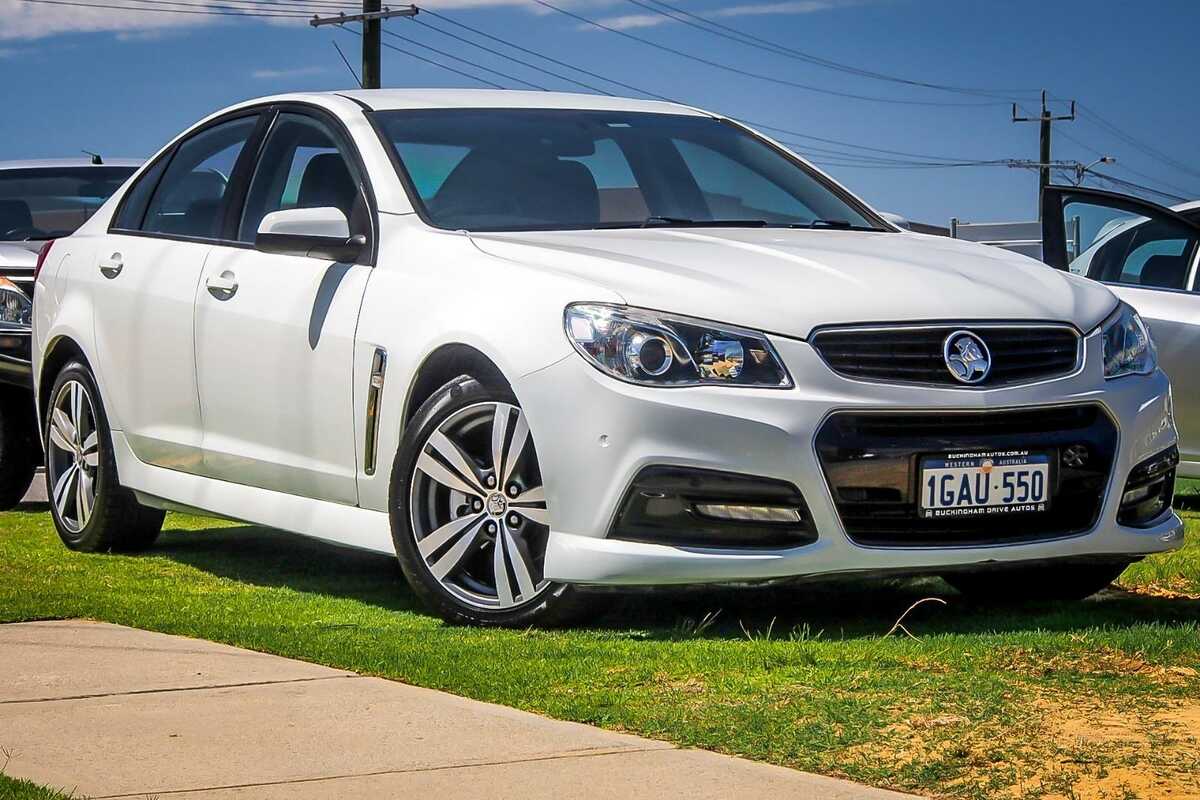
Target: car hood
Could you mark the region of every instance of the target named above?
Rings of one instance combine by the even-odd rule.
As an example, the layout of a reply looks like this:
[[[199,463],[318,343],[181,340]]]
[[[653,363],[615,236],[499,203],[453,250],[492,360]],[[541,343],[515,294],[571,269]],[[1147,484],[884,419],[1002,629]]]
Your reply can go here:
[[[1100,323],[1116,306],[1115,296],[1102,285],[1048,267],[1032,259],[1002,249],[941,237],[907,233],[785,229],[653,229],[483,233],[471,234],[476,246],[488,254],[557,272],[571,274],[618,292],[628,304],[694,316],[801,338],[820,326],[835,324],[926,321],[1030,320],[1070,322],[1086,333]]]
[[[39,241],[23,242],[0,242],[0,267],[12,267],[31,268],[35,267],[38,253],[44,242]]]

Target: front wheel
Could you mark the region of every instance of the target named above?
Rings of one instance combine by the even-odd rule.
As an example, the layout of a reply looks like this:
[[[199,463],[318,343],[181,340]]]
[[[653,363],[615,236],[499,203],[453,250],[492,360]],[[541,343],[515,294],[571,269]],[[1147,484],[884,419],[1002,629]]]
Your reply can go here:
[[[448,383],[425,402],[407,428],[393,465],[390,505],[393,537],[402,569],[417,595],[441,617],[450,623],[519,627],[560,624],[579,613],[583,606],[575,588],[546,580],[544,562],[549,533],[549,516],[537,456],[524,414],[509,391],[490,388],[465,376]]]
[[[971,601],[991,604],[1015,604],[1028,601],[1077,601],[1082,600],[1106,588],[1126,569],[1128,561],[1104,563],[1073,563],[1051,564],[973,572],[958,572],[943,574],[943,579]]]
[[[131,491],[119,485],[110,432],[94,379],[85,365],[72,361],[60,371],[49,396],[45,424],[47,489],[53,521],[60,537],[68,548],[87,552],[134,551],[149,547],[159,535],[165,512],[140,505]]]

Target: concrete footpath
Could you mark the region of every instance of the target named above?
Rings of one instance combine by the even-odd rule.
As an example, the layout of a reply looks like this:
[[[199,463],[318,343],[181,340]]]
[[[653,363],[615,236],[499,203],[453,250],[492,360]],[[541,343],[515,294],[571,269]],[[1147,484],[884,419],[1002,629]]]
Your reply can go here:
[[[440,800],[606,798],[730,798],[742,796],[880,800],[905,796],[841,781],[574,724],[394,682],[207,642],[80,620],[0,625],[0,748],[11,755],[6,774],[95,798],[135,797],[341,799],[434,795]]]

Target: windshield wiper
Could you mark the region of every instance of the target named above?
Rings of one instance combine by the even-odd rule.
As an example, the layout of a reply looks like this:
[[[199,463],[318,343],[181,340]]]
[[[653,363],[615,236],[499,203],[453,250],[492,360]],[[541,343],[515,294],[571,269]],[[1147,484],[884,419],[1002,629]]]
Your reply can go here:
[[[756,219],[719,219],[701,220],[669,216],[651,215],[640,224],[642,228],[657,227],[766,227],[770,224],[766,220]]]
[[[818,219],[811,220],[808,224],[799,224],[790,226],[796,228],[827,228],[844,229],[848,230],[855,227],[847,220],[841,219]]]

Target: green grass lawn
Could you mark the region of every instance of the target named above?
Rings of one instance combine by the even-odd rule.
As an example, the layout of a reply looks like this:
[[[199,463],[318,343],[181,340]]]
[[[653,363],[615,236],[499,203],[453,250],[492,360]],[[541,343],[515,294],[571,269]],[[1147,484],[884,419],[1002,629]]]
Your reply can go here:
[[[417,606],[391,558],[343,550],[255,527],[171,514],[159,544],[145,556],[103,556],[72,553],[62,548],[45,513],[17,512],[0,515],[0,622],[77,616],[208,639],[400,680],[568,719],[882,786],[949,797],[1142,797],[1167,788],[1194,792],[1200,768],[1200,484],[1183,485],[1179,502],[1191,536],[1184,550],[1130,567],[1117,588],[1080,605],[985,610],[968,607],[940,581],[864,581],[757,590],[658,593],[608,599],[609,611],[589,627],[566,631],[479,630],[447,627]],[[907,631],[884,635],[915,600],[942,596],[948,604],[923,603],[904,620]],[[19,788],[0,777],[0,797],[50,797]],[[1094,736],[1095,719],[1111,720],[1104,736]]]

